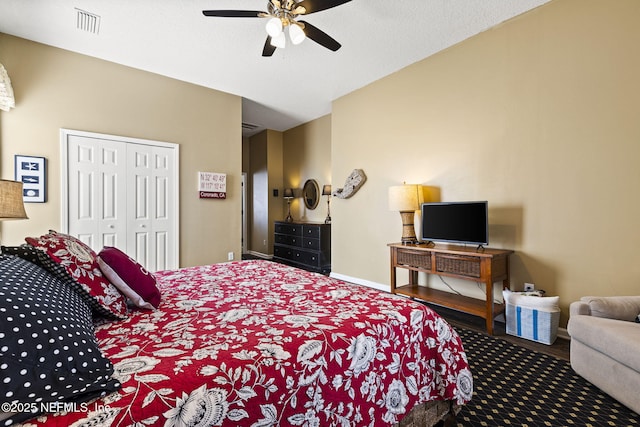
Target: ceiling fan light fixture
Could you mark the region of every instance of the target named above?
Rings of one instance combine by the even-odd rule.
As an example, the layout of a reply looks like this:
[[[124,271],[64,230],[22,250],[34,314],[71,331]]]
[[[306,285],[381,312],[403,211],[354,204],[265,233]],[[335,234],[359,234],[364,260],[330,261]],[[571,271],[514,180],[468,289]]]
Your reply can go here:
[[[291,42],[295,45],[297,45],[301,43],[305,40],[306,36],[306,35],[303,30],[297,23],[292,23],[294,24],[289,25],[289,36],[291,40]]]
[[[268,35],[264,43],[262,57],[271,57],[277,48],[285,48],[287,36],[292,44],[296,45],[301,43],[307,38],[334,52],[340,49],[341,45],[324,31],[303,20],[296,20],[301,16],[333,8],[350,2],[353,0],[267,0],[267,11],[251,10],[202,10],[204,16],[213,17],[244,18],[259,18],[267,20],[265,28]]]
[[[280,32],[277,36],[271,38],[271,45],[277,48],[281,48],[281,49],[285,48],[286,44],[286,38],[284,32]]]
[[[267,21],[266,28],[268,35],[274,39],[280,34],[283,32],[283,25],[281,19],[277,17],[273,17]]]

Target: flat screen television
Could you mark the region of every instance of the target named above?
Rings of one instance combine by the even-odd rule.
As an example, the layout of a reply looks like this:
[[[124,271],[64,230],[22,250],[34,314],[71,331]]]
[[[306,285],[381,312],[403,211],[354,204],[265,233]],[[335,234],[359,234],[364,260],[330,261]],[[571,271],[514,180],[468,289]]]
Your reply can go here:
[[[472,202],[449,202],[425,203],[421,204],[422,224],[422,240],[427,241],[482,245],[488,245],[488,201],[474,201]]]

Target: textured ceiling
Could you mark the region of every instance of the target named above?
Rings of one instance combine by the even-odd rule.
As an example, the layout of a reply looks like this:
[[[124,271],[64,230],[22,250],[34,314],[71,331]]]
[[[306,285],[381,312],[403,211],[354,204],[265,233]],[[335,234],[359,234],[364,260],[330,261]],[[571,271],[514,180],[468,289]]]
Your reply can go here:
[[[243,97],[243,121],[258,126],[254,132],[266,128],[282,131],[330,113],[333,100],[544,3],[550,0],[355,0],[334,8],[308,15],[304,19],[327,33],[342,44],[340,51],[332,52],[307,39],[300,45],[278,49],[271,58],[263,58],[261,54],[266,36],[265,28],[266,18],[218,18],[202,16],[202,9],[266,10],[267,0],[0,0],[0,32],[159,74]],[[78,8],[99,17],[98,34],[78,28]]]

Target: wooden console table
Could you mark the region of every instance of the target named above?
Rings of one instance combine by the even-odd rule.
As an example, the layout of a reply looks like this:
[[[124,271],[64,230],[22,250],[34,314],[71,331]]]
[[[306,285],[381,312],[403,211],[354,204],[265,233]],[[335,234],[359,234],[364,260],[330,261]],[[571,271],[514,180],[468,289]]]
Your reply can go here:
[[[486,329],[489,334],[493,334],[493,323],[496,316],[504,311],[504,304],[494,304],[493,299],[493,286],[494,282],[502,281],[503,289],[509,289],[509,256],[513,250],[491,249],[486,248],[478,250],[462,246],[448,245],[406,245],[399,243],[388,244],[390,248],[391,268],[391,293],[400,294],[481,317],[486,319]],[[485,301],[418,285],[418,272],[439,275],[474,281],[485,284],[486,294]],[[409,284],[400,286],[396,284],[396,268],[401,268],[409,270]]]

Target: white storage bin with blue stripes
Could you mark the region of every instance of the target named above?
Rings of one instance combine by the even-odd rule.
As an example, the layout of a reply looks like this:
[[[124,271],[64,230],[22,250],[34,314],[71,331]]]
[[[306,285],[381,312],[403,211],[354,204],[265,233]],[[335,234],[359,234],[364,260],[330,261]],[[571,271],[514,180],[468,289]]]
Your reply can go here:
[[[505,314],[506,320],[506,332],[508,334],[545,344],[550,345],[556,340],[560,314],[560,309],[558,304],[559,296],[550,297],[544,296],[544,291],[524,292],[513,292],[509,290],[504,290],[503,295],[506,306]]]

